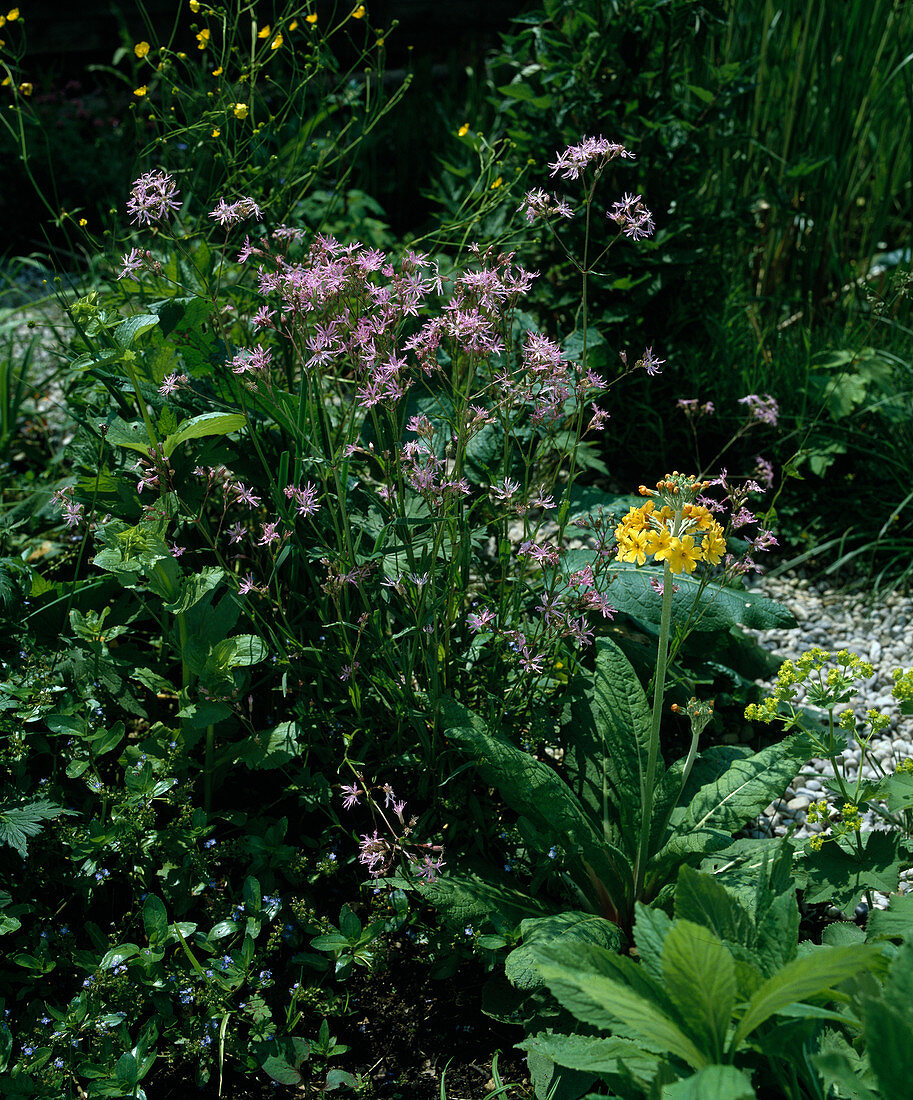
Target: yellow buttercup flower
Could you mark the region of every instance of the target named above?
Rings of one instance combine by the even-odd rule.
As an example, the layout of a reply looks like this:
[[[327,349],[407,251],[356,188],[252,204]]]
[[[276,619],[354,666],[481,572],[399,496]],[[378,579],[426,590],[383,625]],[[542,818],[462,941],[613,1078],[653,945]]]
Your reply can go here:
[[[267,25],[260,30],[257,34],[257,39],[264,39],[268,37],[271,31],[270,25]]]
[[[310,24],[315,24],[318,18],[316,13],[311,13],[305,17],[305,21]]]
[[[465,123],[458,129],[458,136],[461,137],[465,136],[469,132],[470,128],[469,123]]]
[[[249,113],[249,106],[245,103],[238,102],[234,104],[233,110],[234,116],[238,119],[243,119],[247,117]]]
[[[78,224],[80,227],[84,227],[88,225],[87,219],[83,218],[79,219]]]
[[[270,49],[275,50],[281,47],[283,44],[284,39],[280,32],[274,38],[270,44]]]
[[[19,85],[19,89],[20,93],[24,96],[31,96],[33,92],[33,84],[29,82],[26,82]]]
[[[366,13],[366,9],[365,5],[361,4],[355,8],[351,14],[351,18],[356,19],[363,19]]]
[[[496,189],[501,187],[503,183],[503,177],[499,175],[493,182],[490,187],[490,189]]]
[[[209,43],[210,37],[210,33],[209,29],[205,28],[196,35],[199,50],[204,50]]]
[[[7,21],[5,16],[0,16],[0,28],[1,28],[5,25]]]
[[[195,14],[199,12],[200,8],[199,0],[189,0],[189,5],[191,12]]]
[[[219,67],[212,71],[212,75],[215,77],[222,75],[223,71],[223,67],[220,65]]]
[[[15,21],[19,19],[19,8],[14,8],[9,10],[6,16],[6,19],[11,22]]]
[[[150,44],[144,40],[134,45],[134,52],[137,58],[141,59],[147,56],[150,51]]]
[[[221,130],[217,127],[212,130],[212,138],[217,138],[221,135]]]
[[[0,86],[6,86],[10,85],[12,81],[10,75],[6,75],[2,81],[0,81]]]
[[[141,98],[147,95],[147,86],[144,85],[134,89],[133,94],[136,98]]]

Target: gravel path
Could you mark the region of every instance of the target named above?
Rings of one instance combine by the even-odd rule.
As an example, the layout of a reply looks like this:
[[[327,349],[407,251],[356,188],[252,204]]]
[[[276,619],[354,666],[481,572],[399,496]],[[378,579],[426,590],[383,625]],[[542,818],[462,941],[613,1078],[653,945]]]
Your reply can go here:
[[[909,669],[913,661],[913,596],[896,593],[842,592],[800,574],[785,574],[779,577],[759,577],[752,588],[784,604],[796,617],[797,628],[747,632],[781,659],[795,659],[815,644],[833,652],[846,649],[866,659],[874,667],[874,675],[862,682],[852,708],[860,719],[870,707],[889,712],[892,723],[873,741],[870,751],[884,770],[890,773],[898,762],[913,756],[913,716],[900,716],[891,694],[893,669]],[[809,804],[825,796],[824,780],[834,772],[828,760],[813,759],[804,767],[779,802],[771,805],[759,820],[756,835],[783,835],[792,829],[797,840],[822,831],[822,824],[805,820]],[[862,760],[859,747],[851,740],[844,755],[847,778],[854,781],[861,767],[863,777],[877,778],[878,772],[868,760]],[[871,810],[863,818],[865,828],[884,828],[884,824]],[[913,871],[901,874],[901,891],[913,889]],[[887,896],[875,894],[875,905],[887,906]],[[759,681],[762,686],[769,687],[770,682]]]

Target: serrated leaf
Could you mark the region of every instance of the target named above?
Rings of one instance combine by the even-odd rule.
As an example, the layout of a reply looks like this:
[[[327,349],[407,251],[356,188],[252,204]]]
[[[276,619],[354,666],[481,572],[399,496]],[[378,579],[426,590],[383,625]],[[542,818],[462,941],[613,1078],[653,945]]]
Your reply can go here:
[[[28,839],[37,836],[42,830],[44,821],[52,820],[61,815],[73,814],[75,811],[68,810],[46,799],[38,799],[31,802],[15,806],[8,805],[0,809],[0,842],[16,849],[22,859],[26,858]]]
[[[505,975],[515,987],[524,990],[533,990],[543,985],[535,960],[535,947],[547,944],[558,946],[564,946],[577,943],[593,943],[613,951],[619,951],[621,947],[621,934],[617,926],[594,914],[570,910],[552,916],[524,919],[521,925],[523,943],[509,954],[505,962]]]
[[[663,910],[646,906],[639,902],[635,905],[636,919],[633,934],[634,942],[645,970],[658,981],[662,981],[662,953],[665,940],[672,927],[672,919]]]
[[[583,1072],[598,1074],[618,1074],[622,1068],[642,1079],[649,1079],[654,1073],[660,1059],[657,1055],[639,1048],[635,1042],[614,1036],[602,1037],[540,1033],[526,1039],[517,1045],[520,1049],[541,1054],[560,1065]]]
[[[885,1098],[901,1097],[908,1094],[913,1073],[913,1028],[909,1016],[909,987],[906,992],[906,1007],[900,1008],[881,999],[867,998],[863,1001],[862,1010],[869,1061],[878,1084],[881,1096]]]
[[[422,882],[417,885],[419,891],[442,915],[449,925],[458,928],[471,924],[478,925],[494,915],[511,927],[519,926],[524,918],[547,912],[545,905],[540,901],[512,886],[497,883],[474,874],[452,874],[429,883]]]
[[[809,880],[805,890],[806,902],[831,901],[837,908],[844,909],[855,904],[860,894],[870,888],[890,895],[897,890],[900,871],[910,864],[909,859],[899,854],[899,837],[897,833],[882,831],[873,831],[861,834],[862,852],[847,851],[837,842],[826,843],[820,851],[808,853]]]
[[[664,1086],[662,1092],[662,1100],[756,1100],[756,1094],[750,1079],[740,1070],[730,1065],[711,1065],[702,1069],[692,1076],[676,1083]]]
[[[709,1061],[704,1054],[673,1020],[650,1000],[619,980],[574,965],[559,965],[541,961],[540,973],[558,1002],[577,1018],[590,1026],[612,1029],[622,1023],[629,1033],[634,1032],[650,1046],[681,1058],[695,1069],[703,1067]]]
[[[150,450],[149,435],[144,423],[140,421],[129,423],[124,421],[120,418],[116,418],[112,423],[108,425],[105,441],[110,444],[127,448],[135,451],[147,457]]]
[[[164,609],[175,614],[184,613],[196,604],[208,593],[217,588],[225,575],[224,570],[218,567],[205,567],[199,572],[182,579],[180,596],[174,601],[163,605]]]
[[[662,956],[662,975],[665,992],[678,1008],[709,1061],[719,1060],[723,1054],[723,1046],[737,996],[737,985],[733,958],[716,935],[707,928],[687,920],[677,919],[665,938]]]
[[[867,938],[869,942],[882,938],[897,939],[913,938],[913,893],[907,893],[903,895],[892,894],[889,899],[889,906],[887,910],[876,909],[870,913],[866,926]]]
[[[163,441],[164,456],[170,457],[178,446],[187,440],[211,436],[226,435],[238,430],[246,424],[246,418],[243,414],[214,412],[202,414],[184,421],[179,425],[178,429]]]
[[[844,947],[822,949],[812,954],[793,960],[764,983],[750,999],[731,1043],[731,1049],[736,1050],[755,1029],[786,1005],[820,994],[861,971],[875,968],[880,964],[881,954],[880,949],[867,945],[855,945]]]
[[[258,734],[256,738],[250,738],[236,757],[249,768],[255,770],[263,770],[285,766],[302,753],[299,740],[302,731],[299,723],[291,721],[280,724],[267,734]]]

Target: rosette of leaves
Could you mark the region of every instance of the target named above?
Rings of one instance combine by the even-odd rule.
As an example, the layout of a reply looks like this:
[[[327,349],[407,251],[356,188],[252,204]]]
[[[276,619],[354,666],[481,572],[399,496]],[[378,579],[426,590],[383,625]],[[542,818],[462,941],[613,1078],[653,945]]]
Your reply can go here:
[[[743,746],[711,745],[698,755],[658,766],[642,886],[636,890],[635,862],[642,823],[642,792],[651,726],[651,712],[647,697],[630,663],[612,639],[597,640],[594,672],[583,678],[565,711],[561,735],[563,759],[541,759],[513,743],[496,727],[453,701],[445,707],[445,732],[472,756],[484,781],[498,789],[504,801],[516,812],[528,846],[542,853],[559,851],[578,910],[597,913],[631,934],[637,902],[650,903],[674,883],[681,865],[693,864],[732,845],[732,836],[781,794],[811,753],[806,735],[795,734],[756,753]],[[541,912],[541,904],[506,883],[500,890],[504,910],[520,911],[526,900],[526,914]],[[446,908],[446,892],[442,889],[428,891]],[[460,880],[460,889],[473,891],[473,882]]]
[[[895,964],[880,998],[873,976],[886,971],[888,959],[882,947],[839,936],[821,945],[798,941],[799,915],[790,867],[792,851],[785,841],[772,859],[763,861],[752,896],[744,904],[713,877],[683,866],[678,875],[674,915],[638,904],[633,936],[640,962],[592,943],[568,944],[535,936],[536,927],[524,928],[525,961],[576,1022],[571,1033],[543,1030],[518,1044],[537,1060],[551,1062],[562,1096],[572,1100],[597,1079],[609,1085],[614,1095],[632,1098],[661,1096],[666,1100],[755,1100],[755,1096],[824,1096],[829,1083],[852,1084],[850,1095],[874,1096],[862,1082],[868,1073],[853,1045],[879,1004],[895,1007],[899,982],[910,963]]]

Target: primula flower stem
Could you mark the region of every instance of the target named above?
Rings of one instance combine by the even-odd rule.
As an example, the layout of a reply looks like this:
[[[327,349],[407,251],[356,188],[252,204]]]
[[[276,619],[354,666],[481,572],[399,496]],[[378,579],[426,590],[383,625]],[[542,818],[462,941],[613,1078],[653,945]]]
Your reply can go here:
[[[669,562],[665,560],[660,627],[654,683],[651,727],[646,770],[642,775],[641,800],[641,825],[635,869],[634,900],[639,900],[642,894],[648,861],[657,763],[659,755],[659,741],[670,634],[673,591],[673,577]]]

